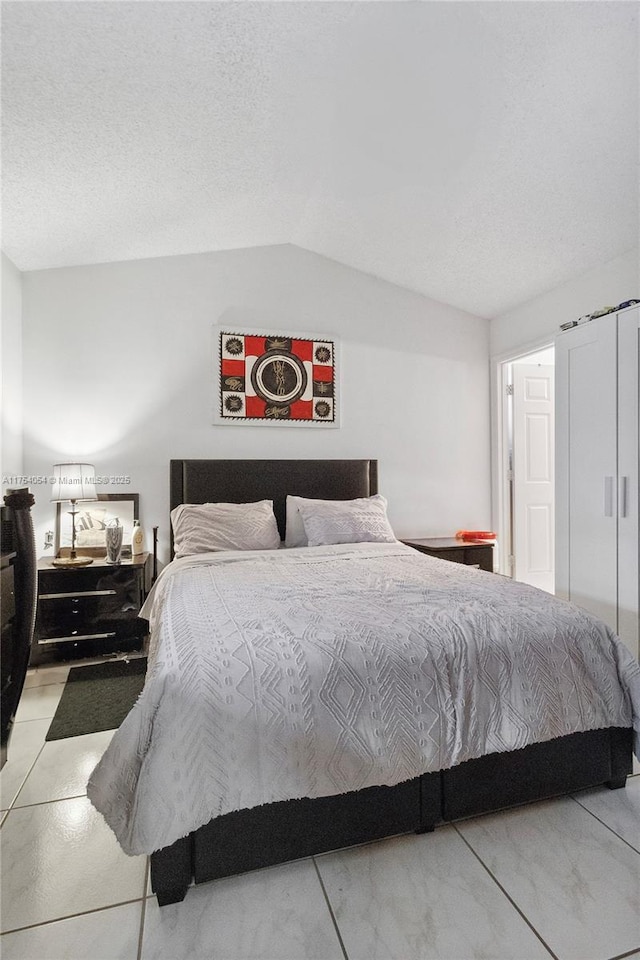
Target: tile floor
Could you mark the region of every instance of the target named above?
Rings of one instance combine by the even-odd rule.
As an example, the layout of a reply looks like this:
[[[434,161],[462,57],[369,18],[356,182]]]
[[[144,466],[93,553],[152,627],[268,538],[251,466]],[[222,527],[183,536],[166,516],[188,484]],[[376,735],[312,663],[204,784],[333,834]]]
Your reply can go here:
[[[84,794],[87,777],[113,735],[111,731],[47,743],[43,740],[63,689],[67,667],[41,668],[29,674],[11,744],[10,759],[0,775],[1,801],[2,896],[0,953],[5,960],[335,960],[597,960],[627,957],[640,960],[640,776],[631,777],[624,792],[603,788],[442,827],[429,835],[399,837],[192,888],[183,903],[160,909],[149,893],[146,857],[127,858]]]

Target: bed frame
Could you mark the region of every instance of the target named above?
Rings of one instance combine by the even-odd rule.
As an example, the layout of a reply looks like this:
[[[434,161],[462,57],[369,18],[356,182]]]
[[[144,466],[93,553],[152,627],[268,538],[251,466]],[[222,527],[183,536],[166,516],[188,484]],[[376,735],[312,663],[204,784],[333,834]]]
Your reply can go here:
[[[373,787],[332,797],[283,801],[220,816],[177,842],[151,855],[151,886],[161,906],[183,900],[190,885],[402,833],[432,831],[437,824],[603,784],[613,789],[624,787],[632,764],[632,729],[610,728],[566,736],[511,752],[489,755],[446,770],[430,773],[392,787]],[[326,499],[348,499],[377,493],[377,460],[172,460],[171,465],[170,509],[182,503],[241,502],[272,499],[280,533],[284,538],[286,494]]]

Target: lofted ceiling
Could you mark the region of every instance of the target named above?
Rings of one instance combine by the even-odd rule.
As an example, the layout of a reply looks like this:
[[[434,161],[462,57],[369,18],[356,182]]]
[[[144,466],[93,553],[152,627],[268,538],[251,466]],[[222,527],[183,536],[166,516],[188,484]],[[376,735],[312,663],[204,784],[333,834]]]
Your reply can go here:
[[[290,242],[484,317],[492,317],[630,249],[638,240],[638,11],[635,3],[621,2],[207,2],[3,2],[3,250],[23,270]]]

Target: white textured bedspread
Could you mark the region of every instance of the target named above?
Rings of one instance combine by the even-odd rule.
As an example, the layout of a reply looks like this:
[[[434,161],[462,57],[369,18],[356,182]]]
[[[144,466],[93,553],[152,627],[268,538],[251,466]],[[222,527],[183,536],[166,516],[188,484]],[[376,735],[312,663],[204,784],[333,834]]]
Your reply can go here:
[[[640,733],[640,666],[608,627],[578,608],[538,590],[492,574],[426,556],[400,544],[359,544],[262,552],[209,554],[173,562],[162,574],[144,608],[151,622],[152,640],[145,688],[90,778],[88,795],[129,854],[149,853],[170,844],[220,814],[284,799],[325,796],[382,784],[391,785],[489,753],[506,751],[569,734],[609,726],[636,727],[636,744]]]

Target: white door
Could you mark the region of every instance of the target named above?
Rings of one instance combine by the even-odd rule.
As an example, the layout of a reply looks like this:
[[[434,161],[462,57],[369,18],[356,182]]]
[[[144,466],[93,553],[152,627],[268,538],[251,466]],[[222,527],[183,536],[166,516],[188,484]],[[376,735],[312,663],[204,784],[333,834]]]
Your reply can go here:
[[[592,321],[560,335],[556,338],[556,516],[556,594],[583,607],[617,630],[617,382],[616,315],[612,314]]]
[[[639,595],[640,589],[639,548],[638,540],[639,530],[638,448],[640,431],[639,418],[640,397],[639,382],[640,350],[640,309],[637,307],[618,313],[618,579],[618,634],[635,656],[639,657],[640,625]]]
[[[554,593],[554,366],[550,365],[517,363],[513,365],[513,491],[514,525],[513,533],[514,579]]]

